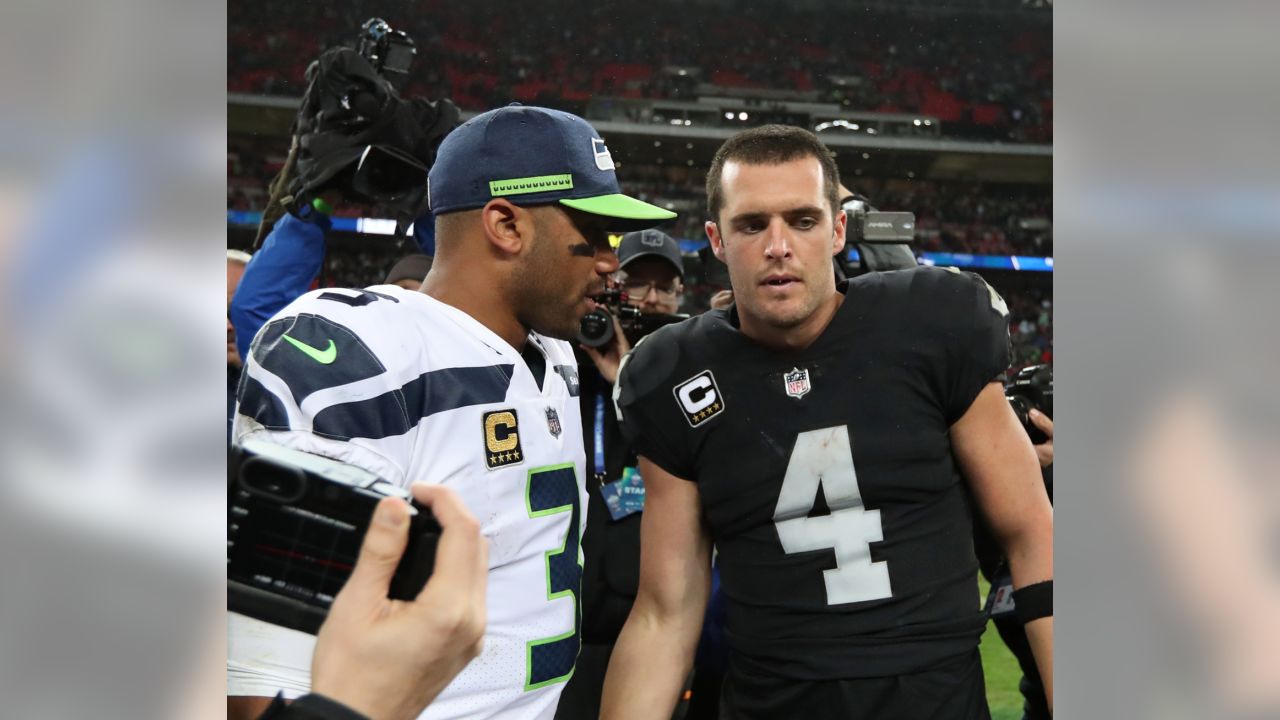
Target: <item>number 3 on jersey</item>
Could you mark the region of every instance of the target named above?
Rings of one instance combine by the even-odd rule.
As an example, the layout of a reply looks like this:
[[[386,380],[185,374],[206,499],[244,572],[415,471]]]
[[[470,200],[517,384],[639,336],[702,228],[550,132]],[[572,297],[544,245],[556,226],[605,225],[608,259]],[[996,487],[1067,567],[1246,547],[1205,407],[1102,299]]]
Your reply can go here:
[[[572,675],[580,647],[581,606],[578,600],[581,584],[582,568],[579,561],[580,545],[580,502],[574,464],[570,464],[536,468],[529,471],[526,490],[527,511],[531,519],[542,518],[563,513],[569,513],[567,529],[561,546],[547,551],[544,556],[548,602],[567,598],[573,605],[573,626],[565,633],[528,642],[525,691],[529,691],[567,680]]]
[[[836,567],[823,571],[828,605],[832,605],[888,598],[892,596],[887,562],[871,562],[869,543],[884,540],[879,510],[866,510],[858,485],[847,425],[802,432],[798,435],[789,460],[773,519],[784,551],[788,554],[828,549],[835,550]],[[829,515],[809,517],[821,486],[830,511]]]

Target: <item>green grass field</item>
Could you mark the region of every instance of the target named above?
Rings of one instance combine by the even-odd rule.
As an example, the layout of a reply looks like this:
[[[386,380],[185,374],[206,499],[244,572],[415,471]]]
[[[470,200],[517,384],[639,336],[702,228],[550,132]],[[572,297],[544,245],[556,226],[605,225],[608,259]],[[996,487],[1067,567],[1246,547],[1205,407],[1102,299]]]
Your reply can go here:
[[[982,638],[980,649],[983,663],[987,696],[993,720],[1019,720],[1022,715],[1022,698],[1018,690],[1021,672],[1016,660],[1004,644],[992,623],[988,622],[987,628]],[[980,598],[985,601],[989,585],[979,576]]]

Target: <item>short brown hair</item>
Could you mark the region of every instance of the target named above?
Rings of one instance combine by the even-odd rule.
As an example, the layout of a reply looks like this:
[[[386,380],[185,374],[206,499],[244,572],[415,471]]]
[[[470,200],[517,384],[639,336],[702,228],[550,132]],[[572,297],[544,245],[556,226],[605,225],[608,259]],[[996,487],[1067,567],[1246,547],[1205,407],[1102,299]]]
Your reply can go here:
[[[706,190],[709,216],[713,222],[718,222],[718,215],[724,203],[721,181],[724,165],[731,160],[747,164],[780,164],[808,156],[816,158],[822,167],[825,194],[830,204],[834,218],[840,207],[839,189],[840,185],[839,172],[832,154],[816,135],[802,128],[776,124],[770,124],[742,131],[729,138],[716,152],[706,178]]]

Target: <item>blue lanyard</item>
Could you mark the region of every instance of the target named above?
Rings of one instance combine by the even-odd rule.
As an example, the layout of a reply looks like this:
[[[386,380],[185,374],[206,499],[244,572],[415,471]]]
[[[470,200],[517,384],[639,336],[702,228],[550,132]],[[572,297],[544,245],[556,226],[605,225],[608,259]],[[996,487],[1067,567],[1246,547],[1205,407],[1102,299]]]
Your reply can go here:
[[[597,398],[594,428],[594,449],[595,473],[605,473],[604,438],[603,428],[605,407],[605,401],[603,393],[597,393]]]

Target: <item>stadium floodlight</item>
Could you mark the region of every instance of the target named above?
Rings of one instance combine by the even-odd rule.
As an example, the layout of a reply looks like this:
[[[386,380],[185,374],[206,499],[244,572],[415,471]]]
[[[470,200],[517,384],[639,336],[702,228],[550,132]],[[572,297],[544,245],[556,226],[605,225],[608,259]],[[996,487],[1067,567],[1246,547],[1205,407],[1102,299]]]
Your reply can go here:
[[[913,120],[913,124],[918,127],[922,125],[922,120],[918,118]]]
[[[734,116],[732,112],[725,112],[725,118],[731,120],[732,120]]]
[[[818,133],[833,128],[842,128],[853,131],[859,130],[860,126],[856,123],[850,123],[849,121],[840,119],[829,121],[825,121],[816,125],[814,129]]]
[[[739,112],[738,114],[738,118],[740,121],[744,121],[748,119],[748,114],[745,112]]]

